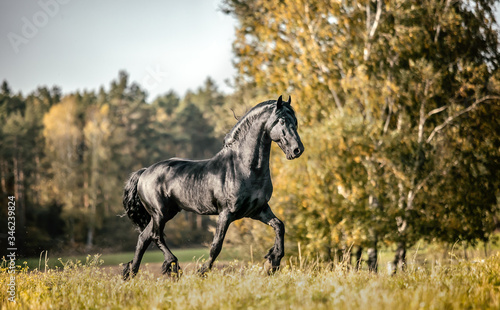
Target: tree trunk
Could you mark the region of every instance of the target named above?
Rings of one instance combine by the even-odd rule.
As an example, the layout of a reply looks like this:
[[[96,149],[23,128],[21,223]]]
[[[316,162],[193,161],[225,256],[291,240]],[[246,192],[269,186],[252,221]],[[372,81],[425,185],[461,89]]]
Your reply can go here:
[[[401,241],[400,241],[396,250],[395,257],[393,263],[393,274],[396,274],[399,267],[403,271],[405,271],[406,267],[406,247],[405,242]]]
[[[191,230],[193,230],[193,231],[197,229],[197,223],[196,214],[194,213],[189,213],[189,219]]]
[[[203,227],[203,217],[201,215],[197,215],[196,218],[196,228],[198,229],[202,229]]]
[[[75,231],[74,226],[75,226],[74,223],[73,215],[71,214],[69,217],[68,221],[69,231],[68,229],[69,237],[69,241],[72,247],[73,246],[74,246],[76,242],[75,238],[74,229]]]
[[[378,269],[378,255],[377,244],[375,241],[372,248],[368,248],[367,252],[368,256],[368,262],[367,260],[369,271],[372,272],[377,273]]]
[[[355,254],[355,269],[356,271],[360,270],[362,263],[362,255],[363,247],[359,246]]]
[[[16,243],[20,245],[24,244],[24,242],[26,235],[26,224],[25,217],[26,219],[26,214],[24,198],[24,173],[22,169],[22,164],[20,159],[15,156],[13,157],[14,175],[14,194],[16,201],[15,208],[16,206]]]
[[[8,170],[6,162],[2,160],[0,160],[0,189],[3,193],[7,193],[7,178]]]
[[[84,190],[83,197],[83,203],[84,209],[87,211],[89,209],[90,203],[89,192],[88,177],[86,172],[84,172],[84,176],[83,189]]]
[[[378,272],[378,251],[377,247],[378,241],[378,233],[374,227],[370,227],[369,230],[370,246],[367,251],[368,257],[368,268],[370,272]],[[377,211],[382,211],[382,206],[378,199],[373,195],[369,195],[369,205],[372,210]],[[374,221],[376,220],[374,217]]]
[[[42,200],[41,198],[41,194],[42,190],[41,191],[41,186],[40,167],[40,158],[38,154],[35,157],[35,177],[34,175],[35,182],[35,186],[36,190],[33,196],[33,201],[35,205],[40,205]]]
[[[93,225],[89,225],[87,233],[87,238],[86,247],[87,251],[91,250],[93,246],[94,230],[94,229]]]
[[[336,260],[336,264],[340,265],[341,264],[343,263],[343,252],[341,248],[336,248],[334,251],[334,255]]]

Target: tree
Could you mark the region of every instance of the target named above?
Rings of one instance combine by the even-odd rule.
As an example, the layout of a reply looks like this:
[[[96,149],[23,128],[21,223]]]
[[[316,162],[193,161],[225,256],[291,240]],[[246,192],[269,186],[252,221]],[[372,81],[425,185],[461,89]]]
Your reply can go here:
[[[425,216],[430,201],[436,201],[444,193],[425,189],[434,188],[453,165],[445,164],[457,161],[464,154],[444,154],[443,149],[449,139],[461,141],[465,131],[449,132],[458,126],[466,131],[473,130],[465,120],[479,117],[480,108],[493,109],[498,103],[497,89],[491,78],[497,71],[499,63],[498,35],[494,28],[493,1],[464,2],[460,1],[361,1],[355,2],[297,1],[278,4],[257,0],[245,2],[226,0],[222,9],[237,17],[240,23],[234,45],[239,87],[254,87],[272,92],[288,91],[298,98],[296,108],[306,129],[301,133],[306,149],[311,148],[311,152],[322,151],[322,156],[309,155],[305,174],[278,172],[285,175],[286,183],[276,186],[275,195],[295,197],[302,189],[306,180],[314,182],[315,196],[324,196],[310,207],[314,197],[294,203],[308,204],[308,208],[293,208],[289,218],[308,218],[321,220],[320,224],[303,229],[311,249],[316,252],[337,247],[358,233],[361,243],[370,247],[375,257],[378,240],[392,241],[399,244],[394,264],[404,264],[406,248],[420,238],[431,238],[440,236],[437,232],[422,229],[430,220]],[[450,210],[458,211],[460,207],[472,210],[482,205],[479,212],[466,212],[471,220],[490,218],[497,205],[495,199],[477,199],[486,179],[476,177],[474,182],[466,184],[468,191],[479,193],[474,199],[450,201]],[[488,236],[492,225],[486,225],[470,234],[452,234],[452,238],[464,237],[469,242]],[[322,140],[339,142],[326,150],[317,146],[320,135],[327,135]],[[487,160],[483,155],[480,172],[491,166],[494,155]],[[333,227],[342,227],[340,238],[331,238]],[[465,164],[459,170],[464,176],[474,172]],[[498,133],[488,132],[488,141],[498,141]],[[350,124],[357,124],[355,131],[345,132]],[[342,145],[349,145],[352,152],[342,152]],[[327,246],[312,246],[324,239]],[[352,203],[351,212],[346,213],[346,203]],[[369,267],[376,269],[376,258]],[[280,203],[280,209],[291,208]],[[444,220],[441,225],[451,224]]]
[[[129,173],[137,169],[177,155],[192,158],[203,158],[211,156],[218,150],[222,138],[215,133],[212,123],[219,117],[217,109],[223,109],[224,98],[211,79],[207,79],[205,85],[183,99],[171,91],[151,104],[146,103],[146,93],[136,83],[130,83],[126,72],[120,72],[107,91],[102,87],[96,92],[76,92],[62,97],[60,89],[41,87],[24,97],[20,94],[13,94],[7,82],[2,82],[0,95],[0,196],[16,196],[17,239],[24,244],[22,255],[38,255],[41,250],[49,250],[69,243],[71,250],[89,250],[96,246],[121,246],[129,242],[133,228],[127,220],[115,216],[123,213],[122,203],[123,183]],[[188,231],[192,242],[199,243],[206,241],[206,228],[211,221],[194,217],[187,220],[182,218],[166,229],[180,236],[178,245],[182,245],[182,239]],[[0,217],[3,229],[7,228],[5,215]],[[6,209],[0,213],[6,215]]]
[[[84,174],[84,191],[84,206],[88,217],[87,240],[87,248],[93,247],[95,230],[101,226],[104,218],[111,215],[108,198],[112,197],[112,192],[115,188],[109,186],[110,171],[106,168],[112,163],[111,151],[108,147],[109,141],[111,137],[111,123],[109,117],[109,106],[104,103],[101,107],[95,106],[90,107],[87,112],[85,128],[83,128],[86,150],[85,154],[86,170]]]
[[[51,192],[50,196],[64,205],[63,213],[69,228],[70,241],[75,243],[76,228],[82,210],[83,202],[81,193],[80,176],[84,173],[81,165],[83,134],[81,129],[78,125],[78,97],[74,95],[62,98],[61,102],[51,107],[48,113],[44,116],[43,120],[44,128],[43,133],[46,143],[46,152],[50,165],[49,172],[51,176],[47,181],[45,189]]]
[[[0,192],[2,196],[16,196],[16,213],[17,241],[26,245],[21,251],[22,255],[29,253],[31,248],[31,240],[38,238],[32,224],[36,221],[36,217],[43,191],[41,187],[42,181],[42,164],[43,152],[42,121],[43,115],[48,109],[52,103],[58,100],[58,89],[49,90],[44,87],[39,88],[25,99],[21,94],[13,95],[6,81],[2,85],[2,92],[0,96],[0,145]],[[30,239],[25,238],[30,233]],[[35,237],[31,238],[33,232]]]
[[[185,96],[184,100],[193,104],[201,111],[205,120],[212,129],[214,137],[222,140],[228,129],[224,121],[221,121],[221,114],[227,114],[227,110],[225,96],[219,91],[215,82],[212,78],[208,77],[204,82],[203,86],[199,87],[196,92],[188,92]]]

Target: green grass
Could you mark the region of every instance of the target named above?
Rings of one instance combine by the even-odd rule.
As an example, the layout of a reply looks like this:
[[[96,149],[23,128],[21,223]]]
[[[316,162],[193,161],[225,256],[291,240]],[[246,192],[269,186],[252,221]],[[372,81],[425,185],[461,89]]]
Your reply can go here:
[[[282,263],[282,270],[274,276],[267,276],[261,264],[243,263],[229,263],[222,269],[212,271],[203,279],[188,269],[177,282],[163,276],[159,277],[145,270],[141,271],[135,279],[123,281],[118,272],[112,272],[110,267],[99,267],[104,261],[97,256],[89,257],[82,263],[66,262],[64,267],[43,272],[30,272],[27,267],[21,268],[16,275],[16,304],[8,302],[6,288],[11,277],[4,265],[0,271],[0,303],[4,309],[216,309],[500,309],[500,254],[496,253],[486,259],[465,260],[457,258],[425,265],[409,259],[407,271],[392,277],[383,272],[373,274],[366,271],[354,272],[343,266],[335,266],[310,259],[293,257]]]
[[[45,253],[44,251],[40,257],[23,259],[18,261],[26,262],[30,270],[38,269],[39,270],[45,270],[45,261],[48,268],[62,268],[64,263],[70,260],[75,262],[80,261],[85,262],[88,255],[73,256],[53,257],[49,252],[46,260]],[[195,248],[175,249],[171,250],[181,263],[186,263],[195,262],[208,258],[209,250],[208,246],[201,248]],[[103,261],[102,266],[114,266],[131,261],[134,256],[134,252],[120,252],[122,253],[107,254],[101,255],[99,259]],[[159,263],[163,262],[163,256],[162,252],[156,249],[149,249],[145,254],[141,263]],[[223,251],[219,257],[219,260],[224,261],[238,259],[240,255],[237,249],[228,248]]]
[[[46,264],[49,269],[62,268],[65,263],[69,261],[76,262],[85,262],[88,256],[93,256],[98,253],[74,256],[55,256],[50,253],[42,252],[39,257],[23,258],[16,260],[28,266],[31,271],[36,269],[44,271]],[[178,259],[180,263],[194,263],[207,259],[209,255],[209,247],[201,247],[199,248],[194,248],[172,249],[172,251]],[[101,266],[114,266],[131,261],[134,256],[134,252],[124,252],[98,255],[102,262]],[[219,256],[218,261],[224,262],[229,261],[249,259],[250,254],[245,253],[239,248],[226,247]],[[141,264],[154,263],[162,263],[164,259],[162,252],[157,249],[149,249],[144,255]]]

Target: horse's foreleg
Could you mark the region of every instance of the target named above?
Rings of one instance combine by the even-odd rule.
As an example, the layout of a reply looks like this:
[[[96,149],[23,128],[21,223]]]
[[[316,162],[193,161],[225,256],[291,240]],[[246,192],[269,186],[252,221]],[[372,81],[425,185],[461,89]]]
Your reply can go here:
[[[211,269],[215,260],[219,254],[222,248],[223,240],[224,242],[225,235],[229,226],[232,221],[232,217],[226,212],[219,214],[217,222],[217,226],[216,231],[213,242],[212,242],[210,250],[210,256],[208,260],[198,271],[199,275],[204,275],[207,271]]]
[[[265,257],[271,265],[271,269],[267,273],[274,273],[279,269],[281,260],[284,255],[284,241],[285,227],[282,221],[277,218],[273,213],[268,204],[261,212],[252,218],[260,221],[274,228],[276,234],[274,246],[270,249],[268,253]]]

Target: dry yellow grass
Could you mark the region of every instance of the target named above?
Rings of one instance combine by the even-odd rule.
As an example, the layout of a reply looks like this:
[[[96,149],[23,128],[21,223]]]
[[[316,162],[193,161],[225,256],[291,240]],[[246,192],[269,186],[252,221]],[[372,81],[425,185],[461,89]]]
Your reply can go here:
[[[3,309],[406,309],[500,309],[500,255],[496,254],[486,260],[460,261],[444,265],[435,264],[428,268],[410,265],[407,271],[394,276],[383,274],[372,274],[365,271],[355,272],[339,267],[318,263],[307,264],[301,269],[288,261],[279,273],[273,276],[265,275],[262,266],[240,263],[229,264],[226,268],[212,271],[206,278],[200,278],[192,269],[186,271],[180,280],[175,281],[152,274],[145,269],[130,281],[123,281],[116,271],[99,267],[99,257],[89,258],[86,263],[67,263],[63,269],[44,272],[19,270],[16,275],[16,303],[9,302],[7,290],[10,279],[7,267],[2,268],[0,275],[0,298]]]

